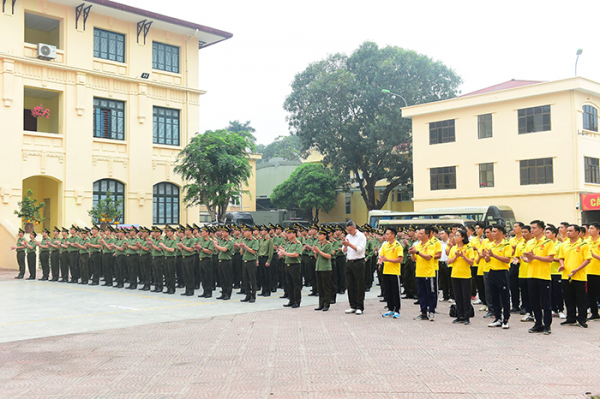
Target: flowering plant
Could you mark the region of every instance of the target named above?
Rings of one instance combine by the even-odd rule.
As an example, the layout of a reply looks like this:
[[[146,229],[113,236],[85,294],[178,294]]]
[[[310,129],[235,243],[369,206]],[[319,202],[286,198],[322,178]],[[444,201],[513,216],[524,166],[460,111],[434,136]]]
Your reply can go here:
[[[45,108],[41,105],[34,107],[31,111],[32,116],[35,118],[46,117],[47,120],[49,117],[49,109],[47,108]]]
[[[45,207],[45,202],[37,203],[37,199],[32,199],[31,197],[33,194],[32,190],[28,189],[25,196],[22,201],[17,202],[18,209],[13,212],[18,215],[18,217],[22,219],[23,223],[33,223],[37,225],[46,219],[40,216],[40,209]]]

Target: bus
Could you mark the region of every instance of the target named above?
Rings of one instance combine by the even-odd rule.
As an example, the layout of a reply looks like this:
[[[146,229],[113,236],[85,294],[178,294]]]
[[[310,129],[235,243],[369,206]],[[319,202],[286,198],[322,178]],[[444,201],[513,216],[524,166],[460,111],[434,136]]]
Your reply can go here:
[[[467,219],[467,220],[454,216],[443,216],[436,220],[426,219],[384,219],[380,220],[379,227],[384,229],[388,226],[394,227],[398,230],[404,230],[411,227],[417,230],[425,227],[428,225],[434,225],[440,228],[447,229],[459,225],[466,227],[468,226],[472,226],[477,222]]]
[[[368,223],[373,227],[377,228],[380,220],[438,219],[444,216],[450,216],[475,222],[481,221],[490,225],[499,225],[504,226],[507,230],[511,230],[513,225],[516,221],[513,210],[507,206],[475,206],[471,207],[430,208],[417,212],[397,212],[385,210],[374,210],[369,212],[368,217]]]

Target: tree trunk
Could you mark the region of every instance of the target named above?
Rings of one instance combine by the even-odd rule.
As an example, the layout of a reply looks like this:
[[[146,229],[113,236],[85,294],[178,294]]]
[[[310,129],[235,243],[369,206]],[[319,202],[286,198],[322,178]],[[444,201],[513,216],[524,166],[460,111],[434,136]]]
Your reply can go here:
[[[319,220],[319,208],[316,208],[315,215],[313,219],[313,222],[314,224],[318,224]]]
[[[30,234],[34,229],[34,224],[32,223],[26,223],[24,227],[26,228],[24,229],[26,234]]]

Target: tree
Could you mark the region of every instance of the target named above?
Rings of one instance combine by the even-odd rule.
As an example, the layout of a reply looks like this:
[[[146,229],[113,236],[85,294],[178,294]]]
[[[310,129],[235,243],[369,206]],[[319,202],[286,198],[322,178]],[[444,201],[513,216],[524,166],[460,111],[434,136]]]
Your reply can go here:
[[[300,159],[302,150],[300,140],[298,136],[293,135],[291,136],[279,136],[271,143],[265,147],[262,153],[263,155],[263,162],[275,157],[281,157],[287,160],[293,161],[297,161]]]
[[[279,208],[292,208],[296,207],[302,210],[306,214],[311,216],[313,223],[318,223],[320,209],[327,212],[335,206],[336,200],[338,194],[337,189],[344,185],[346,179],[340,179],[340,176],[336,174],[319,163],[317,164],[308,163],[300,166],[293,172],[287,180],[277,186],[273,191],[270,198],[272,204]]]
[[[292,92],[286,99],[284,107],[289,113],[288,120],[291,132],[299,136],[304,154],[314,148],[324,156],[323,162],[336,172],[351,177],[358,186],[369,210],[380,209],[386,202],[390,192],[399,185],[412,185],[412,153],[411,120],[401,118],[401,108],[405,104],[391,95],[382,93],[383,88],[402,95],[410,105],[448,99],[456,95],[461,78],[442,63],[415,52],[391,46],[380,49],[375,43],[365,42],[349,57],[343,54],[332,55],[324,60],[311,64],[302,72],[296,75],[292,85]],[[387,184],[377,200],[376,193],[376,182],[384,179]]]
[[[174,171],[181,176],[186,183],[184,187],[185,196],[184,201],[188,206],[197,205],[205,205],[213,220],[223,221],[230,200],[239,200],[240,196],[249,191],[240,189],[247,184],[252,171],[248,158],[248,151],[254,151],[255,148],[250,133],[244,131],[234,132],[223,130],[216,130],[194,136],[190,142],[179,155]]]
[[[256,141],[256,137],[252,134],[256,132],[256,130],[252,127],[250,125],[250,121],[248,121],[242,124],[239,120],[234,120],[236,121],[230,121],[228,126],[225,129],[229,131],[238,133],[241,132],[245,132],[249,133],[253,143],[257,142]]]
[[[123,199],[116,200],[113,194],[108,190],[105,198],[98,201],[96,205],[92,207],[92,209],[88,211],[88,215],[92,218],[92,223],[110,223],[119,224],[119,220],[122,218],[121,209],[123,203]]]

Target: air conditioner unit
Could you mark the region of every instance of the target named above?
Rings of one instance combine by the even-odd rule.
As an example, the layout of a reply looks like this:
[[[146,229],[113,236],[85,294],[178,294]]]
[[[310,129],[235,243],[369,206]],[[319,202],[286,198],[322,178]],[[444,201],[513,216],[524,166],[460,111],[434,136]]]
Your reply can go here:
[[[48,60],[57,58],[56,57],[56,46],[46,44],[38,43],[37,52],[37,57],[39,58]]]

